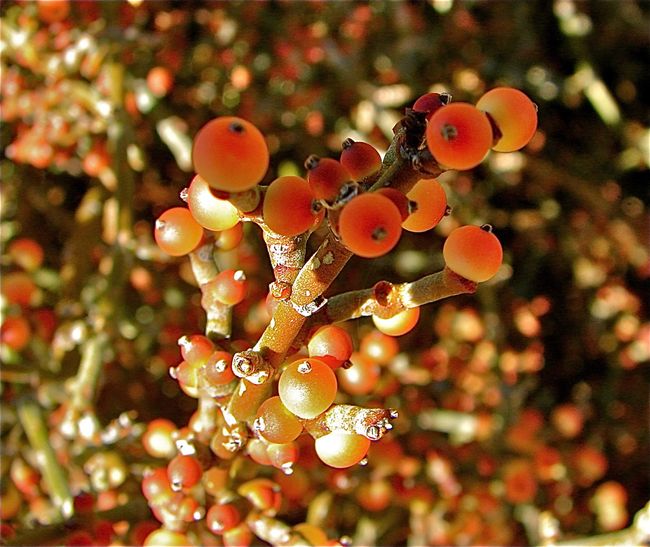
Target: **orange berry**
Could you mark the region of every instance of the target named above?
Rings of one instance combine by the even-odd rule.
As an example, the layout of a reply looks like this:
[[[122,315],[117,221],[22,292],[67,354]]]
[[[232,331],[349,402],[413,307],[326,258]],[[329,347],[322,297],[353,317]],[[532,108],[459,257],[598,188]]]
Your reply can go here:
[[[210,121],[199,130],[194,139],[192,152],[195,171],[213,188],[229,192],[243,192],[253,187],[261,181],[267,170],[269,162],[269,151],[263,135],[252,123],[238,117],[224,116]]]
[[[493,138],[491,125],[486,115],[471,104],[459,102],[449,104],[438,109],[431,117],[427,124],[426,135],[428,148],[438,163],[447,168],[462,170],[471,169],[480,163],[484,158],[492,145]]]
[[[339,230],[340,236],[345,246],[356,255],[367,258],[374,258],[388,253],[398,242],[401,235],[401,226],[402,218],[396,205],[387,197],[377,193],[366,193],[355,197],[343,207],[339,219]]]
[[[491,231],[488,224],[484,227],[474,226],[464,226],[454,229],[447,238],[443,247],[443,256],[447,266],[453,271],[464,278],[477,282],[482,282],[488,280],[496,274],[502,262],[503,254],[500,242]]]

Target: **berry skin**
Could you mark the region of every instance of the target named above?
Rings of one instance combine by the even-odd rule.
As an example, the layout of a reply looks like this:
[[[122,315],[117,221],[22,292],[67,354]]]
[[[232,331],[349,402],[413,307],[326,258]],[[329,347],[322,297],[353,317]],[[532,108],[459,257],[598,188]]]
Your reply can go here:
[[[195,170],[211,187],[228,192],[243,192],[257,185],[265,175],[269,164],[269,152],[263,135],[253,124],[241,118],[229,116],[212,119],[200,129],[194,139],[192,153]]]
[[[495,275],[501,265],[503,257],[502,247],[496,236],[492,233],[489,225],[481,226],[464,226],[454,229],[447,238],[443,247],[443,256],[447,267],[459,275],[471,281],[480,282],[486,281]]]
[[[181,454],[174,457],[169,463],[167,467],[167,475],[172,489],[178,491],[183,488],[190,488],[200,481],[202,473],[202,469],[200,464],[196,457],[189,455],[183,455]]]
[[[352,395],[366,395],[372,392],[376,387],[380,377],[380,368],[377,363],[360,353],[354,352],[351,356],[350,360],[352,364],[349,368],[341,368],[337,370],[337,376],[340,387],[346,392]]]
[[[245,274],[242,270],[227,269],[221,272],[212,280],[204,286],[206,291],[208,290],[213,292],[213,296],[219,301],[226,305],[233,306],[243,301],[246,295],[247,287],[247,282]]]
[[[277,178],[268,187],[264,198],[263,211],[263,218],[269,228],[280,235],[289,236],[296,236],[317,225],[322,220],[324,213],[314,209],[313,204],[315,198],[309,184],[301,177],[289,175]]]
[[[410,214],[402,224],[403,229],[412,232],[422,232],[427,231],[435,227],[445,215],[447,208],[447,201],[445,192],[441,184],[435,179],[420,179],[406,195],[408,199],[416,203],[416,210]]]
[[[398,242],[401,235],[401,226],[402,218],[396,205],[386,196],[375,193],[367,193],[356,196],[342,208],[339,220],[339,234],[345,246],[356,255],[367,258],[374,258],[388,253]]]
[[[382,161],[379,152],[370,144],[360,141],[354,141],[351,139],[346,139],[343,143],[342,151],[340,157],[340,162],[354,180],[359,181],[377,173],[381,169]]]
[[[239,223],[239,211],[229,201],[217,198],[211,191],[207,182],[197,174],[193,179],[187,191],[187,204],[190,211],[197,222],[203,227],[209,230],[218,231],[222,231],[227,230]]]
[[[384,319],[373,315],[372,318],[373,322],[378,330],[390,336],[400,336],[407,333],[413,329],[419,320],[420,314],[420,307],[414,307],[412,308],[406,309],[389,318]]]
[[[241,516],[239,511],[233,504],[227,503],[212,505],[206,515],[206,523],[209,529],[215,534],[220,535],[238,525],[241,520]]]
[[[273,443],[287,443],[296,439],[301,433],[303,428],[302,424],[296,416],[285,407],[279,396],[273,396],[268,399],[260,406],[256,415],[255,426],[261,436]]]
[[[156,220],[154,234],[155,240],[159,247],[166,253],[172,256],[179,256],[186,255],[197,247],[201,240],[203,235],[203,229],[196,221],[188,209],[181,207],[176,207],[167,210]]]
[[[478,165],[484,158],[492,145],[493,137],[491,125],[486,115],[471,104],[459,102],[450,104],[440,108],[433,114],[427,124],[426,135],[428,148],[438,163],[447,168],[462,170],[470,169]]]
[[[315,449],[318,456],[324,463],[332,467],[339,468],[345,468],[350,467],[358,463],[365,457],[370,446],[371,441],[364,436],[357,434],[334,431],[318,438],[315,442]]]
[[[337,197],[342,186],[352,179],[351,175],[345,167],[337,160],[330,158],[321,158],[315,155],[313,155],[306,159],[305,166],[307,169],[307,180],[315,198],[324,200],[332,203]]]
[[[509,152],[521,149],[532,139],[537,127],[537,107],[524,93],[516,89],[507,87],[497,87],[484,94],[476,104],[477,108],[489,114],[501,134],[492,149],[499,152]]]
[[[315,357],[324,362],[334,370],[344,364],[351,356],[353,349],[353,342],[348,332],[339,326],[333,325],[326,325],[319,328],[311,337],[308,343],[308,351],[310,357]]]
[[[309,419],[314,418],[326,410],[333,402],[336,395],[338,386],[335,374],[327,364],[315,358],[308,358],[295,361],[289,364],[281,374],[278,386],[279,397],[286,408],[300,418]]]
[[[450,95],[446,93],[429,92],[419,97],[412,106],[413,111],[426,113],[426,118],[429,119],[438,109],[447,104],[448,104],[451,99]]]

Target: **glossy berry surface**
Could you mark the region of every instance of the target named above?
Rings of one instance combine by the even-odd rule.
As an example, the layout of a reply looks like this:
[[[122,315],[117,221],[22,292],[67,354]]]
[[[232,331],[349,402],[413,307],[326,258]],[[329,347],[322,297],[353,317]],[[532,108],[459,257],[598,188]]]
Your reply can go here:
[[[537,127],[537,107],[526,94],[517,89],[506,87],[499,87],[490,90],[481,97],[476,104],[477,108],[489,114],[500,131],[501,135],[491,149],[500,152],[509,152],[521,149],[532,139]]]
[[[446,213],[447,209],[447,200],[445,191],[441,184],[435,179],[420,179],[406,195],[408,199],[415,203],[415,210],[409,214],[402,224],[403,228],[411,232],[422,232],[427,231],[433,228],[439,223]]]
[[[380,170],[382,163],[381,156],[375,147],[365,142],[346,139],[343,144],[342,151],[340,157],[340,162],[354,180],[359,181],[376,173]]]
[[[352,176],[340,162],[332,158],[320,158],[316,156],[310,156],[305,163],[307,170],[307,180],[315,198],[327,201],[332,201],[337,197],[342,186],[351,180]]]
[[[323,218],[323,214],[313,207],[315,197],[306,180],[297,176],[283,176],[274,180],[267,189],[264,197],[263,216],[265,222],[269,228],[280,235],[289,236],[294,236],[305,232],[316,225]]]
[[[197,247],[200,242],[203,235],[203,229],[196,221],[188,209],[181,207],[175,207],[167,210],[156,220],[154,233],[156,244],[166,253],[172,256],[179,256],[186,255]]]
[[[239,222],[239,210],[226,200],[220,199],[213,194],[207,182],[201,177],[197,175],[193,179],[188,188],[187,195],[187,205],[192,215],[201,226],[207,229],[215,231],[221,231],[230,229]]]
[[[373,315],[372,319],[377,329],[385,334],[392,336],[400,336],[405,334],[412,330],[418,322],[420,315],[420,307],[414,307],[412,308],[406,309],[388,318],[383,318]]]
[[[446,264],[451,270],[465,278],[477,282],[483,282],[493,277],[497,272],[503,260],[503,253],[501,245],[498,239],[488,227],[468,226],[458,227],[450,233],[443,246],[443,256]]]
[[[327,364],[314,358],[300,359],[289,364],[282,373],[279,380],[278,389],[280,399],[287,409],[298,417],[309,419],[314,418],[326,410],[333,403],[337,390],[337,382],[335,374]]]
[[[346,247],[356,255],[367,258],[374,258],[388,253],[397,243],[401,235],[401,226],[402,218],[396,205],[388,197],[375,193],[366,193],[355,197],[343,207],[339,220],[339,234]]]
[[[334,370],[344,364],[351,356],[353,349],[353,343],[350,334],[344,329],[336,325],[326,325],[319,328],[310,338],[308,345],[308,350],[310,357],[315,357],[324,362]]]
[[[286,443],[295,440],[300,434],[303,428],[302,424],[294,413],[290,412],[283,403],[279,396],[273,396],[262,403],[257,412],[254,426],[262,437],[273,443]]]
[[[332,467],[339,468],[345,468],[350,467],[358,463],[365,457],[370,446],[370,440],[363,436],[358,434],[335,431],[318,438],[315,442],[315,449],[318,456],[324,463]]]
[[[269,151],[263,135],[253,124],[241,118],[230,116],[224,116],[210,121],[199,130],[193,141],[192,156],[195,170],[211,187],[228,192],[243,192],[257,185],[265,175],[269,164]]]
[[[466,170],[477,166],[484,158],[492,145],[493,137],[490,123],[486,115],[471,104],[459,102],[447,105],[437,110],[429,119],[426,130],[427,145],[431,153],[438,163],[447,168],[461,170]]]

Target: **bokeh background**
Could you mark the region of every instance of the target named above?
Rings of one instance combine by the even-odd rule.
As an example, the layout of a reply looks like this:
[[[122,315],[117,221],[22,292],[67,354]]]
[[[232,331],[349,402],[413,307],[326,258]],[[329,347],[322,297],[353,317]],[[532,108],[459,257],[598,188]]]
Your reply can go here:
[[[190,139],[208,119],[230,113],[252,120],[266,135],[273,158],[266,183],[279,174],[302,173],[309,154],[337,157],[344,137],[367,141],[385,152],[404,109],[426,91],[448,91],[455,101],[474,101],[497,84],[518,87],[539,106],[539,132],[520,153],[492,154],[475,170],[441,175],[453,213],[431,232],[405,235],[394,252],[372,262],[354,258],[330,292],[369,287],[378,280],[409,281],[441,269],[443,239],[456,225],[490,223],[503,245],[506,259],[498,275],[472,295],[426,305],[416,330],[398,339],[400,355],[382,369],[378,391],[353,401],[399,409],[396,430],[372,447],[368,465],[340,473],[306,464],[286,480],[292,492],[280,515],[291,524],[317,514],[331,537],[350,536],[356,545],[539,544],[541,514],[556,519],[563,539],[625,529],[648,500],[650,320],[649,106],[650,3],[639,1],[457,1],[373,2],[281,1],[3,2],[1,6],[1,88],[2,446],[3,536],[18,538],[35,524],[48,531],[61,519],[61,500],[40,480],[16,502],[17,466],[37,467],[38,440],[27,430],[39,423],[66,471],[67,493],[89,492],[104,510],[138,497],[145,456],[138,447],[137,426],[162,416],[184,426],[197,405],[167,373],[180,359],[176,339],[204,328],[200,297],[186,259],[165,258],[152,241],[153,221],[164,209],[181,204],[179,194],[192,178]],[[271,275],[256,226],[246,226],[246,242],[222,259],[246,270],[251,286],[246,304],[237,308],[237,334],[253,343],[268,321],[264,302]],[[77,424],[86,418],[98,432],[114,426],[127,413],[124,437],[101,445],[84,437]],[[144,510],[110,536],[116,544],[134,544],[133,529],[153,518]],[[348,326],[358,342],[372,328],[364,318]],[[116,463],[123,472],[116,484],[97,477]],[[92,379],[86,373],[94,350],[102,364]],[[114,454],[113,463],[97,464],[95,454]]]

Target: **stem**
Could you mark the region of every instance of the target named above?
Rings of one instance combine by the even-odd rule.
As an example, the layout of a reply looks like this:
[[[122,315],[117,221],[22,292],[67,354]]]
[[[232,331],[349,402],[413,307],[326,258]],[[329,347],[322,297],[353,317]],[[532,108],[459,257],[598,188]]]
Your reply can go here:
[[[79,420],[82,415],[92,409],[95,398],[100,376],[104,363],[103,354],[108,339],[107,334],[93,334],[83,344],[81,361],[72,389],[71,399],[64,418],[61,424],[61,431],[68,438],[76,438],[79,434]]]
[[[391,420],[396,419],[398,415],[396,410],[379,408],[371,409],[351,405],[335,404],[316,418],[309,420],[303,420],[303,425],[310,435],[316,439],[334,431],[360,434],[374,441],[379,439],[388,431],[392,429]]]
[[[446,268],[441,271],[424,277],[416,281],[397,285],[387,282],[381,282],[371,288],[343,293],[331,298],[323,312],[328,322],[338,322],[365,316],[376,315],[383,318],[389,318],[404,310],[436,301],[456,295],[475,292],[477,284],[464,278]]]
[[[58,510],[62,519],[66,519],[73,515],[73,500],[66,475],[57,458],[49,439],[47,426],[39,406],[36,401],[29,399],[18,402],[18,416],[30,444],[37,456],[36,462],[43,476],[52,503]]]
[[[202,246],[190,253],[190,262],[194,276],[201,289],[202,295],[201,304],[205,311],[207,320],[205,330],[206,336],[221,339],[230,337],[232,328],[232,306],[223,303],[213,296],[213,286],[209,283],[220,273],[214,258],[214,242]]]

